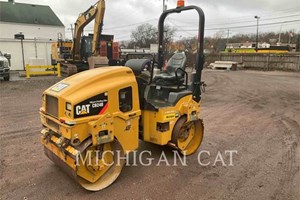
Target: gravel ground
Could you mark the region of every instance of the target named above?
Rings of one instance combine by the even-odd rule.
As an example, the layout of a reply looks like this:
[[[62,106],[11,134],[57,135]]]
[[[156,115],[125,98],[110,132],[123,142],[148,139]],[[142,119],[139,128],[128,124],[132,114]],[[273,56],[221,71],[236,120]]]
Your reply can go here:
[[[5,82],[0,83],[1,96],[0,101],[0,162],[0,199],[146,199],[231,199],[296,200],[300,199],[300,140],[299,126],[300,120],[300,73],[239,71],[235,72],[217,71],[204,71],[203,78],[208,86],[202,102],[202,115],[205,125],[205,134],[203,142],[198,152],[187,158],[187,166],[155,166],[163,150],[171,163],[173,155],[169,147],[162,147],[140,142],[140,150],[150,150],[154,159],[152,166],[146,167],[140,165],[125,167],[116,182],[108,188],[99,192],[87,192],[79,186],[44,156],[42,146],[39,142],[39,132],[41,128],[38,113],[41,102],[41,95],[44,90],[59,80],[54,77],[33,78],[25,81]],[[225,156],[225,150],[235,150],[239,153],[233,155],[233,166],[229,166],[229,155]],[[226,166],[222,166],[220,162],[213,164],[219,151],[223,156]],[[201,162],[206,163],[210,162],[209,166],[201,166],[198,160],[199,152],[210,151],[210,156],[205,153],[201,154]]]

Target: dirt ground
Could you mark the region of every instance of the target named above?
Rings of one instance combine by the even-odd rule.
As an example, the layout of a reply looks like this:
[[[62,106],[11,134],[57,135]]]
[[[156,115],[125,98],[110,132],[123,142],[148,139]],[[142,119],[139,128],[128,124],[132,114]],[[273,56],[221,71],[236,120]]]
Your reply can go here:
[[[142,165],[125,167],[116,182],[108,188],[99,192],[87,192],[78,185],[44,156],[42,146],[39,142],[41,126],[38,113],[41,102],[41,92],[59,80],[55,78],[35,78],[26,81],[4,82],[0,83],[1,96],[0,101],[0,141],[1,154],[0,177],[0,199],[146,199],[199,199],[203,200],[212,199],[217,200],[221,199],[286,200],[300,200],[300,126],[300,73],[239,71],[235,72],[215,71],[204,71],[203,78],[208,86],[202,102],[202,115],[205,125],[205,134],[203,142],[198,152],[187,158],[187,166],[155,166],[157,162],[146,168]],[[158,159],[162,151],[166,152],[168,159],[172,160],[172,153],[170,148],[157,146],[140,142],[140,150],[151,150],[153,158]],[[225,150],[235,150],[239,153],[233,155],[233,166],[228,166],[229,156],[224,156],[227,166],[221,166],[220,162],[214,167],[213,163],[219,151],[224,155]],[[210,155],[202,153],[201,162],[205,163],[212,162],[207,166],[201,166],[198,161],[199,151],[210,151]]]

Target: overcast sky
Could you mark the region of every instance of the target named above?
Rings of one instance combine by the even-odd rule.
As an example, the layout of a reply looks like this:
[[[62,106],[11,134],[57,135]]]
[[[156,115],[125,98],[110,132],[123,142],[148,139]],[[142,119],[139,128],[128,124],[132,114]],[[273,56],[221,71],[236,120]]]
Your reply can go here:
[[[256,33],[256,22],[253,16],[257,15],[261,17],[260,22],[260,32],[274,31],[277,32],[295,29],[296,33],[300,31],[300,0],[186,0],[186,5],[196,5],[202,8],[206,15],[206,30],[205,35],[212,36],[218,32],[223,32],[225,38],[229,29],[230,35],[241,33]],[[114,34],[116,40],[123,40],[130,39],[130,32],[140,24],[147,22],[156,26],[163,7],[162,4],[163,0],[106,0],[106,10],[104,22],[104,33],[109,34]],[[71,37],[70,24],[74,24],[79,14],[84,11],[97,2],[97,0],[16,0],[17,3],[27,3],[49,5],[66,26],[66,36]],[[176,34],[176,38],[193,36],[196,35],[197,23],[197,15],[193,12],[179,15],[175,14],[168,18],[167,22],[178,30]],[[168,8],[174,8],[176,5],[176,0],[166,0]],[[92,24],[86,28],[87,31],[92,30]]]

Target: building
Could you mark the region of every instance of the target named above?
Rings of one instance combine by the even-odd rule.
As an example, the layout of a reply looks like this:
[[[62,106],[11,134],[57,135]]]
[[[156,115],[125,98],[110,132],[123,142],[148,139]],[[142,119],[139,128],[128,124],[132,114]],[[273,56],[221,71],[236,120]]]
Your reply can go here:
[[[51,64],[51,44],[56,41],[59,35],[64,37],[65,33],[65,27],[63,24],[50,7],[45,5],[38,5],[19,3],[12,0],[7,1],[0,1],[0,50],[3,52],[12,54],[11,65],[11,70],[24,70],[22,51],[24,54],[24,63],[29,64],[37,63],[40,65],[47,65]],[[21,40],[15,39],[15,35],[20,33],[24,34],[24,40],[22,40],[23,46],[23,52],[22,49]]]

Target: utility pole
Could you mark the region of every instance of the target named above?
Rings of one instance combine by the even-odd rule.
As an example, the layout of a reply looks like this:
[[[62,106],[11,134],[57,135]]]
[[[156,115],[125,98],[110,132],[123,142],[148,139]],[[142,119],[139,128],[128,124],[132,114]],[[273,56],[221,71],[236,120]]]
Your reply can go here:
[[[24,48],[23,41],[25,38],[24,34],[21,32],[19,33],[14,35],[14,38],[17,39],[21,40],[21,46],[22,54],[23,68],[24,72],[26,70],[25,63],[24,52]]]
[[[26,67],[25,62],[24,51],[24,47],[23,42],[24,38],[21,38],[21,45],[22,53],[23,67],[24,72],[26,69],[26,68],[25,65]]]
[[[74,32],[73,34],[74,28],[73,30],[73,25],[71,23],[71,28],[72,40],[74,37]]]
[[[229,40],[230,30],[228,28],[227,32],[227,36],[226,49],[228,46]]]
[[[37,45],[37,39],[38,38],[34,37],[34,41],[35,51],[35,58],[38,58]]]
[[[258,39],[259,35],[258,36],[259,32],[259,21],[260,17],[258,16],[253,17],[256,19],[257,19],[257,27],[256,40],[256,49],[255,49],[257,53],[258,51],[258,41],[259,37]]]
[[[299,53],[300,51],[300,30],[298,33],[297,44],[297,48],[296,48]],[[299,61],[300,63],[300,54],[299,56]],[[297,64],[299,65],[299,63]]]
[[[294,38],[294,33],[293,32],[289,32],[289,39],[288,43],[291,44],[292,40],[293,36]]]
[[[280,46],[281,43],[281,37],[282,27],[282,23],[281,25],[279,35],[279,39],[278,42]]]
[[[163,12],[168,9],[167,8],[166,1],[168,0],[163,0]]]

